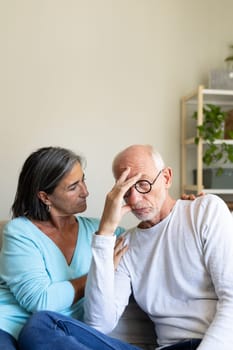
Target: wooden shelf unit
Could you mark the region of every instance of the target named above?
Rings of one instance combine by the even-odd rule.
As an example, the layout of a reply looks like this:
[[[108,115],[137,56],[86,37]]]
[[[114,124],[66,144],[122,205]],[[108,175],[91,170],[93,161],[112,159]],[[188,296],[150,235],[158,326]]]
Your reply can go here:
[[[196,126],[202,124],[203,120],[203,106],[207,104],[213,104],[221,106],[228,109],[233,108],[233,90],[206,89],[201,84],[197,89],[181,98],[181,193],[193,192],[198,193],[202,192],[229,195],[233,195],[233,182],[232,185],[232,189],[218,189],[204,188],[203,181],[203,150],[205,143],[201,138],[196,146],[195,139],[197,130],[194,128],[192,137],[187,137],[187,122],[190,117],[187,110],[188,106],[193,106],[197,112],[197,117]],[[195,147],[196,157],[195,163],[197,172],[196,180],[196,184],[187,179],[187,162],[189,150],[191,146]],[[223,142],[233,145],[233,140],[218,140],[214,143],[219,144]]]

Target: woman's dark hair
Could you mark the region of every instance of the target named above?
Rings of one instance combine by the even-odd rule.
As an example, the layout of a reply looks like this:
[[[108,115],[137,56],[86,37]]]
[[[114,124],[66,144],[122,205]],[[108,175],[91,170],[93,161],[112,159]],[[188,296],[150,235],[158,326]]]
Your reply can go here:
[[[73,167],[76,162],[83,164],[83,158],[70,150],[59,147],[45,147],[39,149],[31,154],[26,160],[20,173],[15,198],[12,207],[12,216],[14,217],[25,216],[31,219],[43,221],[48,220],[50,216],[47,209],[46,205],[39,199],[38,194],[39,191],[43,191],[48,194],[52,194],[54,190],[62,179]]]

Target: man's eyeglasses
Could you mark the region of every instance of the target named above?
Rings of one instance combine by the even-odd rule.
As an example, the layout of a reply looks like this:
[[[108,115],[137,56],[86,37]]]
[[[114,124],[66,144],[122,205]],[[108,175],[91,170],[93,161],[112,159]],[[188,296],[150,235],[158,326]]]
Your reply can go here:
[[[161,173],[162,173],[163,169],[159,171],[159,172],[153,181],[153,182],[148,181],[150,180],[138,180],[133,186],[139,193],[144,194],[149,193],[151,191],[152,187],[155,183]],[[124,196],[124,198],[125,198],[129,197],[131,189],[131,187],[126,193]]]

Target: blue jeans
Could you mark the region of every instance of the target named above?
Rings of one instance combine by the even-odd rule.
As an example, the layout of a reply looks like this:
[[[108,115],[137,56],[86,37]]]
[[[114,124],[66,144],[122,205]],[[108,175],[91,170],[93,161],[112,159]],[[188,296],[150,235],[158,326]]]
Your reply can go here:
[[[124,342],[120,340],[109,337],[91,327],[88,326],[82,322],[55,312],[45,311],[40,311],[31,316],[29,320],[23,328],[20,334],[18,341],[19,349],[22,350],[80,350],[139,350],[139,348]]]
[[[0,349],[9,350],[14,350],[18,349],[16,339],[8,333],[0,329]]]

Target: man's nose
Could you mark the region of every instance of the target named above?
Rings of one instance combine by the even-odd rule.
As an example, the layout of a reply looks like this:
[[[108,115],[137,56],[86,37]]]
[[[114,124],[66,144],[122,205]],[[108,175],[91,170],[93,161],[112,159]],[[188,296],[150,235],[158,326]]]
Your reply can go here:
[[[142,194],[138,192],[134,186],[130,188],[128,192],[126,197],[125,198],[126,203],[130,205],[131,204],[133,204],[138,201],[139,197],[141,199]]]

